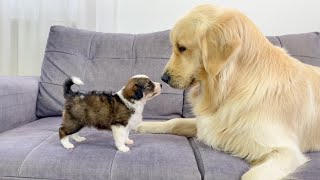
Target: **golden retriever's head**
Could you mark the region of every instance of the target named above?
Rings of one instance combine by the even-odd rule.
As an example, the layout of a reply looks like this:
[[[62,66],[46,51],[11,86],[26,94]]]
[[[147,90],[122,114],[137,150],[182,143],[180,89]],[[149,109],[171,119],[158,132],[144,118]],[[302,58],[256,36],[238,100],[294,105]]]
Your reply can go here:
[[[195,8],[188,14],[178,21],[172,30],[170,35],[170,39],[172,44],[173,50],[171,57],[165,68],[161,79],[172,87],[183,89],[188,87],[195,82],[199,81],[202,77],[200,76],[216,76],[224,65],[230,58],[235,56],[240,48],[240,40],[237,25],[235,20],[236,16],[236,11],[223,9],[212,5],[202,5]]]

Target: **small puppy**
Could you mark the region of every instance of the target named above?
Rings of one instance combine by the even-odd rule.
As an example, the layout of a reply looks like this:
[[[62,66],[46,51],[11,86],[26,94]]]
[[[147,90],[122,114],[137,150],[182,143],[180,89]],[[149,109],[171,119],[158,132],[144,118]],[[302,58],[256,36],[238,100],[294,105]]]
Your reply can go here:
[[[120,151],[125,152],[131,150],[124,144],[134,144],[133,140],[129,139],[129,133],[131,129],[133,129],[142,121],[143,117],[142,113],[146,102],[161,93],[162,86],[160,83],[151,81],[147,75],[136,75],[131,77],[125,86],[121,90],[116,93],[102,92],[97,92],[93,91],[89,93],[73,92],[71,89],[72,84],[83,85],[83,83],[78,77],[73,77],[66,80],[64,84],[64,96],[66,100],[62,118],[62,125],[59,130],[59,133],[61,144],[67,149],[75,148],[73,144],[69,142],[69,136],[78,143],[86,140],[86,137],[82,137],[77,133],[84,127],[94,127],[100,130],[112,130],[116,146]]]

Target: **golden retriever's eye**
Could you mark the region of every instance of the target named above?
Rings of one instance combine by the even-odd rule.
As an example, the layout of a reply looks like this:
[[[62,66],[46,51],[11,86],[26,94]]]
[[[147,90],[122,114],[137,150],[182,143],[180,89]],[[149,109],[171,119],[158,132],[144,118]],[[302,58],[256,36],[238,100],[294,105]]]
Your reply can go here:
[[[187,50],[186,47],[181,46],[177,49],[179,49],[179,52],[183,52],[183,51]]]
[[[179,46],[181,47],[178,47],[178,49],[180,53],[184,52],[186,49],[187,48],[183,46]]]

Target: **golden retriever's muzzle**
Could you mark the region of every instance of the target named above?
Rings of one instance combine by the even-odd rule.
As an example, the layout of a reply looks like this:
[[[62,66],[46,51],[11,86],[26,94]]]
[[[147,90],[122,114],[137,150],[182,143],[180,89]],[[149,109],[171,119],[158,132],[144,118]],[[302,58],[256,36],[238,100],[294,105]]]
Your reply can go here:
[[[166,72],[164,72],[161,78],[162,81],[168,84],[169,84],[169,82],[171,78],[171,76]]]

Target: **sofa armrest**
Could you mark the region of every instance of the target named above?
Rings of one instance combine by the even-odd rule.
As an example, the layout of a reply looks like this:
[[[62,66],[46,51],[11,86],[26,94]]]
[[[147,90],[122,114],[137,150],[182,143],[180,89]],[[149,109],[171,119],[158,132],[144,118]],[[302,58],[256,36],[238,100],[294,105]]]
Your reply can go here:
[[[38,93],[38,89],[39,77],[0,77],[0,133],[7,130],[12,129],[21,125],[26,124],[33,121],[37,119],[36,114],[36,102]]]

